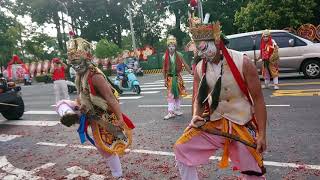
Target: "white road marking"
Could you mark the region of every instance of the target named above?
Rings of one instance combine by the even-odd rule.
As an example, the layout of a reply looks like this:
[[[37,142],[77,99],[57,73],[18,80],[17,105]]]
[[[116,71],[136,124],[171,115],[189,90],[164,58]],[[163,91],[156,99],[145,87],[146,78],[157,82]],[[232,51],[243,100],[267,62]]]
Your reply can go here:
[[[264,164],[268,166],[283,167],[299,168],[302,167],[306,169],[319,170],[320,170],[320,165],[311,165],[303,164],[289,163],[270,161],[264,161]],[[127,149],[126,152],[128,152],[144,154],[158,155],[165,156],[174,156],[174,153],[172,152],[157,151],[138,149],[132,149],[134,150]],[[55,143],[49,143],[41,142],[36,144],[45,145],[45,144],[51,146],[60,145]],[[210,159],[213,160],[219,160],[222,158],[219,156],[211,156]],[[91,149],[96,147],[90,146],[81,146],[83,147],[78,147],[80,148]],[[67,147],[77,147],[79,146],[70,145]],[[67,146],[66,144],[65,146]]]
[[[0,121],[0,124],[13,125],[32,126],[54,126],[60,123],[60,121],[37,121],[21,120],[11,120],[9,121]]]
[[[168,105],[138,105],[139,108],[153,108],[164,107],[168,107]],[[181,107],[190,107],[193,105],[181,105]]]
[[[26,115],[53,115],[57,114],[56,111],[27,111],[23,113]]]
[[[6,173],[0,173],[1,179],[8,179],[6,180],[13,179],[21,180],[23,179],[34,180],[43,179],[43,177],[41,177],[33,175],[34,173],[38,172],[42,169],[46,169],[55,165],[54,163],[48,163],[34,169],[30,171],[28,171],[14,167],[7,159],[6,156],[0,156],[0,169]]]
[[[0,142],[5,142],[10,141],[18,137],[21,137],[21,135],[14,135],[0,134]]]
[[[164,107],[168,107],[168,105],[138,105],[138,107],[143,108],[153,108]],[[266,105],[266,107],[289,107],[292,105]],[[190,107],[193,105],[181,105],[181,107]]]
[[[153,87],[164,87],[164,84],[163,83],[161,84],[147,85],[143,85],[139,86],[142,88]]]
[[[56,105],[51,105],[51,107],[56,107]],[[118,103],[121,104],[123,104],[123,102]]]
[[[106,178],[105,176],[96,174],[94,173],[90,173],[89,171],[85,170],[78,166],[74,166],[66,169],[70,174],[67,176],[65,177],[69,180],[74,179],[78,177],[84,177],[82,178],[89,177],[89,180],[102,180]]]
[[[268,107],[290,107],[290,105],[265,105]]]
[[[163,85],[165,83],[163,82],[154,82],[150,83],[143,83],[146,85],[156,85],[160,84]]]
[[[168,89],[165,87],[154,87],[152,88],[141,88],[141,91],[154,90],[159,90]]]
[[[45,142],[38,142],[37,145],[50,146],[62,147],[66,147],[68,144],[55,143]]]
[[[140,93],[145,94],[156,94],[160,92],[161,91],[143,91]]]
[[[144,96],[130,96],[126,97],[120,97],[117,99],[122,100],[126,100],[139,99],[143,97]]]
[[[184,83],[193,83],[193,80],[184,80]],[[160,81],[156,81],[156,83],[164,83],[164,80],[158,80]]]

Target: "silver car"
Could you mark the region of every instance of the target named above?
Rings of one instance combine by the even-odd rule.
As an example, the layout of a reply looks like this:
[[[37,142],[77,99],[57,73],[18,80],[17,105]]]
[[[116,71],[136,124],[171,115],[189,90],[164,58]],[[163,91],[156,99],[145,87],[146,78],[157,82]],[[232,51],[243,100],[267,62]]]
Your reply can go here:
[[[308,40],[290,33],[284,30],[270,30],[272,38],[274,39],[279,47],[279,53],[280,59],[279,64],[280,72],[302,72],[308,78],[320,78],[320,43],[314,43]],[[228,48],[232,49],[246,53],[250,58],[257,61],[257,68],[260,69],[262,64],[261,60],[258,60],[260,53],[260,42],[262,34],[262,31],[254,31],[256,32],[251,32],[232,35],[227,36],[229,43]]]

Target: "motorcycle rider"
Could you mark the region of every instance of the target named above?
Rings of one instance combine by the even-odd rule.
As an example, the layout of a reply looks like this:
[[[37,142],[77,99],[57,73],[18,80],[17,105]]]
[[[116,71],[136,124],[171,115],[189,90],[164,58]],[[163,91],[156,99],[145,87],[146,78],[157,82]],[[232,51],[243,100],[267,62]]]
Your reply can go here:
[[[125,65],[123,57],[120,56],[118,62],[119,62],[116,68],[117,70],[117,78],[120,79],[120,84],[123,88],[125,86],[127,79],[126,74],[125,76],[125,72],[126,68],[128,68],[126,64]]]

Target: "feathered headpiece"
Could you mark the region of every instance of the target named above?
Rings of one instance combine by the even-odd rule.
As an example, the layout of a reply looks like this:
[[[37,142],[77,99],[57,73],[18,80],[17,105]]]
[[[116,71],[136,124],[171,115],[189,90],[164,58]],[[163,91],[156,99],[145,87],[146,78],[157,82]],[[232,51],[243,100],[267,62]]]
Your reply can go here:
[[[190,31],[192,35],[192,39],[195,41],[203,41],[216,40],[220,40],[221,34],[221,29],[220,22],[218,21],[214,23],[210,24],[202,24],[200,19],[196,17],[194,17],[190,19]]]
[[[167,39],[167,45],[173,44],[171,45],[177,45],[177,41],[175,37],[173,35],[169,35]]]
[[[68,41],[67,46],[67,51],[68,59],[71,61],[78,59],[82,59],[91,60],[92,58],[92,53],[91,55],[92,48],[92,44],[84,39],[82,38],[72,38]]]

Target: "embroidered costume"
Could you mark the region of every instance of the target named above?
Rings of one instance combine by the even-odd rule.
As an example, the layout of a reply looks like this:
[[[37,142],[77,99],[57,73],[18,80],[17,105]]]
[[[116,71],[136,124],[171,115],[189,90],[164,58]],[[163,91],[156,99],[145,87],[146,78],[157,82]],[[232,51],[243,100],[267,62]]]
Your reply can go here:
[[[181,74],[183,66],[185,66],[188,71],[192,74],[190,69],[189,67],[184,61],[182,57],[182,54],[176,51],[176,44],[177,46],[176,38],[173,36],[169,36],[167,40],[168,49],[166,51],[163,60],[163,72],[165,81],[165,85],[167,89],[168,114],[163,118],[166,120],[172,118],[174,118],[176,115],[179,116],[183,114],[181,111],[181,98],[187,95],[186,91],[185,90],[184,82]]]
[[[193,40],[199,43],[199,55],[203,58],[196,66],[197,76],[201,78],[196,98],[198,106],[203,110],[201,117],[205,119],[204,123],[197,128],[189,126],[175,144],[174,151],[177,163],[182,180],[198,180],[196,166],[203,164],[208,163],[210,157],[219,149],[223,149],[223,155],[219,165],[220,169],[228,167],[230,157],[234,170],[240,170],[243,179],[266,179],[262,176],[265,172],[262,155],[256,151],[255,138],[257,135],[257,126],[252,109],[253,103],[244,80],[243,70],[244,54],[240,52],[226,49],[221,33],[219,22],[212,24],[192,24],[190,31],[191,31]],[[215,53],[221,53],[223,59],[216,61]],[[218,51],[218,46],[221,51]]]
[[[267,30],[265,30],[262,35],[260,47],[260,55],[263,62],[262,67],[262,73],[263,77],[265,80],[265,85],[264,87],[268,88],[270,85],[270,79],[273,78],[274,85],[274,89],[279,89],[278,83],[279,72],[279,68],[278,61],[279,63],[278,47],[276,43],[272,38],[270,32]]]
[[[92,81],[92,77],[96,75],[103,75],[105,82],[111,89],[116,100],[117,96],[117,92],[113,87],[112,83],[105,76],[101,70],[94,66],[91,62],[91,56],[90,52],[91,48],[91,44],[85,40],[80,38],[72,39],[68,42],[68,58],[77,73],[75,82],[79,97],[77,101],[60,101],[57,105],[57,111],[61,117],[62,125],[70,126],[76,123],[81,123],[78,131],[82,144],[87,139],[94,145],[95,145],[99,152],[107,159],[107,163],[111,170],[114,177],[122,177],[122,170],[120,160],[118,155],[123,155],[132,142],[132,130],[135,126],[126,115],[122,114],[124,124],[122,128],[115,125],[118,119],[115,113],[111,111],[111,109],[108,105],[107,101],[98,93]],[[81,107],[85,107],[85,112],[82,114],[77,111]],[[86,130],[89,125],[92,130],[92,134],[93,138],[90,137],[90,133]]]

